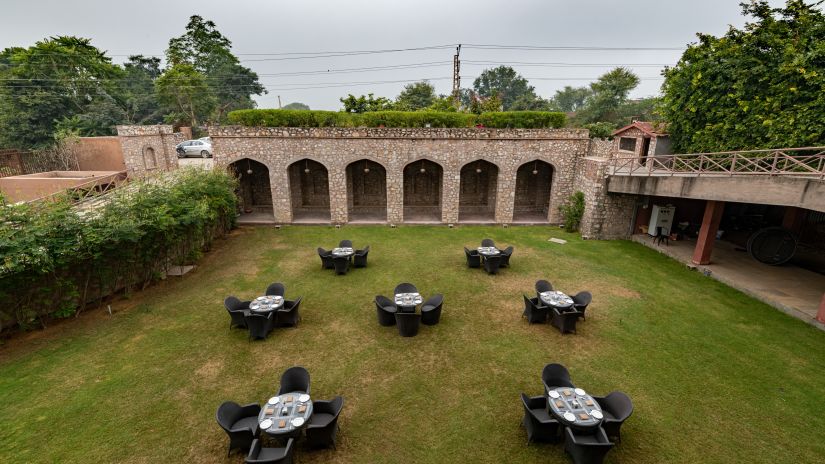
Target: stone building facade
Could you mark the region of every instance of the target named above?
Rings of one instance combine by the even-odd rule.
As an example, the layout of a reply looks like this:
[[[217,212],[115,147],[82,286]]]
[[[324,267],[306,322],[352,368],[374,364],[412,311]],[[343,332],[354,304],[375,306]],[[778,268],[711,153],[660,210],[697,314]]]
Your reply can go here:
[[[392,224],[411,223],[537,223],[558,224],[563,220],[558,209],[575,190],[583,191],[587,202],[581,230],[585,238],[625,237],[635,203],[632,195],[610,195],[606,189],[606,167],[615,150],[613,141],[590,139],[588,131],[579,129],[397,128],[276,128],[222,126],[210,128],[215,164],[231,170],[240,178],[243,210],[266,213],[274,223],[332,223],[367,222]],[[173,146],[183,140],[183,135],[174,133],[171,126],[119,126],[118,130],[129,174],[142,175],[155,169],[174,169],[178,166]],[[155,163],[147,159],[147,148],[155,152]]]

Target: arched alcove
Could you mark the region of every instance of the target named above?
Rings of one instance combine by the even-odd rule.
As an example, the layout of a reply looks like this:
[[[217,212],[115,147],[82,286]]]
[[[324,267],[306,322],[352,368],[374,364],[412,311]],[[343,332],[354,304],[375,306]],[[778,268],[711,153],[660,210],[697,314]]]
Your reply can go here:
[[[348,218],[349,222],[384,222],[387,218],[387,203],[386,170],[380,163],[364,159],[349,164],[346,169],[347,185]]]
[[[289,184],[293,222],[330,222],[330,213],[329,177],[326,167],[320,163],[309,159],[302,159],[291,164],[288,168]]]
[[[404,222],[441,222],[442,206],[441,202],[443,169],[439,164],[429,160],[418,160],[407,165],[404,169]]]
[[[484,160],[478,160],[469,163],[462,167],[460,174],[459,209],[459,222],[493,222],[495,218],[496,197],[498,174],[498,169],[496,165]]]
[[[546,162],[538,160],[534,160],[523,164],[517,169],[513,222],[528,222],[532,223],[543,222],[548,222],[550,204],[552,181],[554,171],[553,166]]]
[[[239,207],[242,213],[242,222],[245,215],[249,218],[256,217],[263,219],[271,219],[273,215],[272,195],[268,168],[263,164],[254,160],[244,158],[228,165],[228,169],[240,180],[237,192],[239,200]]]

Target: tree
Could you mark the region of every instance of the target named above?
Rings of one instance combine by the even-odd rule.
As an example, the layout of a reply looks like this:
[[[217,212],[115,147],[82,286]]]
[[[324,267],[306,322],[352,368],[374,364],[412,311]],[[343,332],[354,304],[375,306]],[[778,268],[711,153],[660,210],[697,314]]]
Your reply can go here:
[[[730,28],[722,38],[698,33],[699,42],[689,46],[675,66],[664,71],[662,111],[668,123],[674,148],[681,152],[705,152],[756,148],[817,146],[825,143],[825,92],[825,61],[823,53],[825,40],[825,17],[818,6],[821,2],[810,5],[801,0],[789,0],[783,8],[771,8],[767,1],[760,0],[742,4],[743,14],[754,18],[741,29]]]
[[[25,148],[38,148],[52,145],[58,124],[71,125],[70,121],[79,117],[85,122],[77,127],[81,135],[108,135],[113,133],[113,125],[122,120],[122,114],[118,114],[123,102],[117,85],[124,72],[92,44],[89,39],[66,36],[60,36],[40,41],[28,48],[16,47],[6,49],[0,52],[0,145]],[[107,108],[103,117],[98,117],[99,108]]]
[[[310,110],[309,106],[303,103],[298,102],[294,102],[288,104],[283,107],[283,109],[290,110]]]
[[[214,120],[221,122],[225,120],[225,115],[231,110],[254,108],[255,103],[251,95],[261,95],[267,93],[264,87],[259,83],[257,74],[250,69],[240,65],[239,59],[231,53],[231,41],[218,31],[214,22],[205,20],[200,16],[192,15],[182,36],[171,39],[166,53],[168,62],[173,65],[188,64],[204,76],[209,87],[216,100]]]
[[[188,64],[177,64],[166,70],[155,82],[155,87],[159,103],[166,112],[166,121],[171,123],[184,124],[194,127],[206,120],[215,109],[218,103],[209,86],[204,75],[199,72],[192,66]]]
[[[153,124],[160,123],[163,119],[157,97],[154,91],[154,81],[161,75],[160,58],[154,57],[145,57],[141,55],[132,55],[124,65],[125,76],[122,80],[122,92],[124,96],[124,103],[125,121],[129,124]]]
[[[630,91],[638,85],[639,79],[633,72],[623,67],[618,67],[601,76],[597,81],[590,84],[590,89],[592,93],[576,116],[576,120],[580,123],[591,123],[604,121],[615,122],[621,118],[620,110],[627,100]]]
[[[407,84],[399,95],[397,96],[395,104],[396,109],[407,111],[414,111],[426,108],[432,105],[437,98],[434,86],[426,81],[422,81],[414,83]]]
[[[574,112],[583,107],[587,99],[593,92],[587,87],[576,87],[566,86],[561,90],[557,90],[552,100],[553,104],[559,111],[568,112]]]
[[[447,112],[458,112],[459,108],[457,103],[455,99],[452,95],[439,95],[427,109],[432,111]]]
[[[473,88],[478,95],[484,98],[496,96],[501,100],[504,110],[510,110],[514,102],[524,95],[530,95],[536,98],[534,87],[530,86],[527,80],[518,74],[513,68],[506,66],[500,66],[496,68],[484,70],[473,82]]]
[[[534,94],[528,93],[522,95],[513,102],[509,109],[511,111],[554,111],[555,107],[551,101],[542,98]]]
[[[348,113],[362,113],[372,111],[392,110],[394,108],[392,102],[388,99],[384,97],[374,97],[372,93],[371,93],[366,96],[362,95],[357,97],[351,94],[344,98],[338,99],[344,104],[344,111]]]

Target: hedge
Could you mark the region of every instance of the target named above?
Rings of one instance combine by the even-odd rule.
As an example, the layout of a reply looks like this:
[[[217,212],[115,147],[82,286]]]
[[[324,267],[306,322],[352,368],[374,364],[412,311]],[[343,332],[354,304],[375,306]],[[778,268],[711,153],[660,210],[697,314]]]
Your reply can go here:
[[[479,125],[495,128],[556,128],[563,127],[566,121],[565,113],[532,111],[502,112],[484,113],[480,115],[456,112],[418,111],[414,112],[392,111],[369,112],[358,114],[328,111],[306,110],[249,109],[230,112],[228,116],[230,122],[238,125],[256,127],[382,127],[405,128],[427,127],[450,128],[473,127]]]
[[[145,287],[157,279],[164,277],[170,265],[192,264],[216,237],[222,235],[233,227],[236,213],[235,178],[222,170],[208,171],[188,169],[155,177],[148,181],[136,181],[109,193],[103,206],[81,213],[72,204],[68,195],[55,201],[0,206],[0,308],[0,327],[17,325],[24,329],[36,324],[44,325],[49,318],[71,316],[91,302],[102,304],[107,297],[119,291]]]

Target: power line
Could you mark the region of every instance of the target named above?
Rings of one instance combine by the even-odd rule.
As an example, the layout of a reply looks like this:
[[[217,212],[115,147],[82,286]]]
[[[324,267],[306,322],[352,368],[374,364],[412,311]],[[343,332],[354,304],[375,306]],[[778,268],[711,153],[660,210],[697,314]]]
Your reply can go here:
[[[680,51],[685,49],[685,47],[614,47],[592,46],[541,46],[519,45],[474,44],[462,44],[466,48],[474,49],[497,50],[511,50],[534,51]]]

